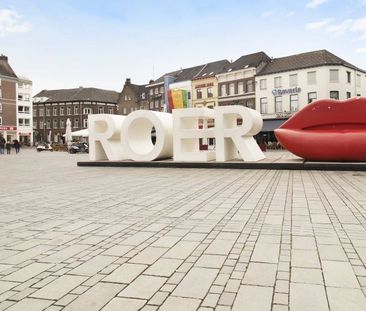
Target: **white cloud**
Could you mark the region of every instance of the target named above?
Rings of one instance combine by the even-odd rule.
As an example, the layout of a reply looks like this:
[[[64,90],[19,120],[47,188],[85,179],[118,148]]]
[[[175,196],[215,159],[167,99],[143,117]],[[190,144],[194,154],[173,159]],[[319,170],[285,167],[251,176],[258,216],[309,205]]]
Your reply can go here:
[[[356,19],[347,19],[343,21],[339,22],[335,21],[331,19],[327,19],[316,22],[311,23],[304,25],[307,30],[323,29],[327,33],[331,34],[336,37],[339,37],[347,33],[350,34],[352,33],[357,35],[358,37],[356,41],[362,40],[366,40],[366,17]]]
[[[0,36],[2,36],[8,33],[16,33],[27,32],[29,31],[31,27],[29,23],[23,19],[24,18],[15,11],[6,9],[2,9],[1,11],[0,9]]]
[[[355,52],[360,53],[366,53],[366,47],[362,47],[364,48],[359,48],[355,50]]]
[[[324,28],[329,25],[332,21],[332,19],[326,19],[316,22],[309,23],[305,25],[305,28],[309,30],[319,29]]]
[[[306,8],[314,8],[314,9],[318,7],[320,5],[328,1],[329,0],[311,0],[311,1],[307,3]]]

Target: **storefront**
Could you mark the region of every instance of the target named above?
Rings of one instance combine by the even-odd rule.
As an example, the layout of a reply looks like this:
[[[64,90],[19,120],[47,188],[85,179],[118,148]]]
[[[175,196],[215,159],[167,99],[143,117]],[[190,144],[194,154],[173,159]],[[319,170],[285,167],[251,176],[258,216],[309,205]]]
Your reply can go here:
[[[10,141],[11,142],[16,139],[17,139],[17,127],[15,126],[0,126],[0,135],[6,139],[6,141]]]

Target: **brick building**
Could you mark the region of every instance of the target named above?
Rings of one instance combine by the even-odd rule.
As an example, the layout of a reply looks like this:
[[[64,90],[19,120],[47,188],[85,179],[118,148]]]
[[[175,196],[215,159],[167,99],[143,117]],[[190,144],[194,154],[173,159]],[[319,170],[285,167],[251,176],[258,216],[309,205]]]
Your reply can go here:
[[[8,57],[2,54],[0,57],[0,133],[7,141],[11,141],[17,138],[17,84],[18,78],[8,62]]]
[[[73,131],[84,129],[88,127],[88,114],[117,114],[118,110],[117,104],[120,93],[113,91],[94,88],[86,88],[80,87],[75,89],[44,90],[33,97],[33,126],[35,133],[35,141],[47,141],[62,142],[66,127],[66,122],[69,117],[71,122]]]
[[[125,82],[124,86],[118,100],[118,108],[119,114],[126,115],[133,111],[141,109],[149,109],[149,104],[147,96],[147,91],[145,85],[140,85],[132,84],[130,78],[127,78]]]

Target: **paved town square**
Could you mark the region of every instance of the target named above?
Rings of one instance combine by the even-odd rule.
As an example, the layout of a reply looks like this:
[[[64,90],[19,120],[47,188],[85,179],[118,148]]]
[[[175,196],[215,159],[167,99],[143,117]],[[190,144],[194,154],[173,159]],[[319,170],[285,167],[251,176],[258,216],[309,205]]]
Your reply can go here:
[[[71,155],[61,152],[39,153],[29,149],[16,154],[0,156],[1,187],[0,194],[0,310],[20,311],[141,310],[207,311],[214,310],[297,311],[316,310],[353,311],[366,309],[366,210],[366,173],[356,172],[189,169],[150,168],[104,168],[76,167],[76,161],[87,160],[87,155]]]

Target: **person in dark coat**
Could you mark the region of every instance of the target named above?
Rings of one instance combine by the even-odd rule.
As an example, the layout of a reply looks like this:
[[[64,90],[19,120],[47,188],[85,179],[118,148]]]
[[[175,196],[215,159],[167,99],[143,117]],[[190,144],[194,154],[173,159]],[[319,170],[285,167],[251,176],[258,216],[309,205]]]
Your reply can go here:
[[[0,154],[4,154],[5,146],[6,142],[3,136],[0,136]]]
[[[20,149],[20,144],[18,140],[14,140],[14,147],[17,155],[19,153]]]
[[[6,146],[7,154],[11,154],[11,144],[9,140],[6,144]]]

